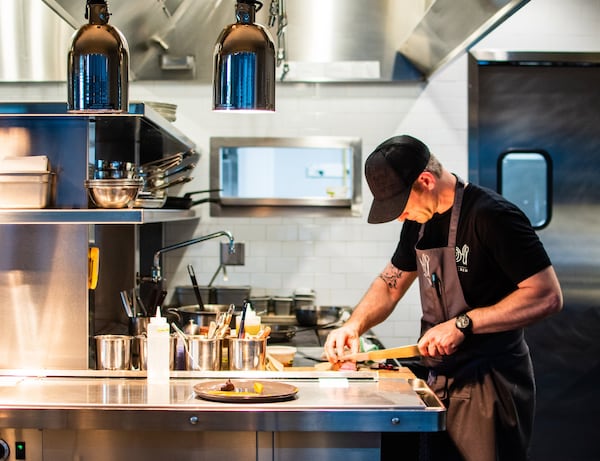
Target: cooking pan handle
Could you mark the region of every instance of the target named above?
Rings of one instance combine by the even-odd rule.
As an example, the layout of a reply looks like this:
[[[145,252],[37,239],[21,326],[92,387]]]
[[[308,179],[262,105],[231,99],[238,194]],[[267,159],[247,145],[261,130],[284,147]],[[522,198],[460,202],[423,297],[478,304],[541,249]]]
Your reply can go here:
[[[163,172],[168,169],[173,168],[180,164],[183,160],[183,155],[180,153],[178,153],[173,155],[145,163],[139,166],[139,171],[147,173],[147,174],[159,172]]]
[[[194,200],[191,204],[191,206],[193,206],[204,203],[208,202],[213,203],[220,203],[220,199],[216,198],[204,198],[206,199],[202,199],[195,201]]]
[[[204,193],[219,192],[223,190],[224,189],[220,188],[218,189],[211,189],[196,191],[189,192],[185,193],[183,197],[185,198],[189,198],[193,195]]]
[[[183,170],[194,169],[196,166],[200,158],[200,154],[193,152],[183,155],[181,161],[177,163],[172,163],[169,167],[165,168],[165,176],[173,175]]]

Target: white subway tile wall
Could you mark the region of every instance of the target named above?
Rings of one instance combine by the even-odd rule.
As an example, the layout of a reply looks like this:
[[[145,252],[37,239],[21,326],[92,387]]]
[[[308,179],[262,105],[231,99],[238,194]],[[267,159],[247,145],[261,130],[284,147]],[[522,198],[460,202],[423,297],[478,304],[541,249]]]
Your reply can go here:
[[[178,105],[176,126],[197,144],[203,158],[194,173],[194,181],[184,186],[180,192],[208,189],[208,158],[209,138],[215,136],[356,136],[362,139],[363,159],[383,140],[395,134],[408,133],[425,141],[448,168],[467,178],[467,58],[463,55],[440,71],[426,84],[280,84],[277,88],[277,112],[273,114],[249,115],[212,113],[211,108],[212,87],[191,82],[131,82],[131,100],[163,101]],[[222,229],[231,231],[237,240],[246,242],[246,265],[227,268],[229,279],[226,283],[221,272],[214,285],[251,285],[253,295],[289,296],[298,287],[310,287],[316,291],[318,304],[355,305],[394,252],[401,226],[398,222],[376,225],[366,224],[366,215],[372,197],[363,178],[363,216],[355,218],[210,218],[207,205],[197,206],[202,215],[200,222],[169,223],[167,227],[167,245]],[[600,15],[600,3],[596,0],[536,0],[528,3],[515,15],[479,43],[475,48],[517,50],[598,51]],[[176,286],[189,284],[186,265],[193,264],[200,284],[207,284],[218,267],[218,240],[212,240],[165,254],[163,264],[171,294]],[[373,329],[385,345],[391,347],[418,340],[420,308],[418,290],[415,284],[387,321]],[[66,89],[63,83],[21,84],[0,82],[0,99],[4,101],[66,100]]]

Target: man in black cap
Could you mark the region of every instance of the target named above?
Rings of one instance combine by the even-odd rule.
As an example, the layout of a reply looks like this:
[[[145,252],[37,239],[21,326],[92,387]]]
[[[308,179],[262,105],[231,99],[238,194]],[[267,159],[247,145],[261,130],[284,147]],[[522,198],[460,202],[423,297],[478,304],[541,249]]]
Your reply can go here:
[[[413,282],[418,278],[422,305],[421,334],[418,345],[427,373],[428,383],[447,407],[447,432],[429,435],[424,457],[431,460],[506,461],[526,460],[533,422],[535,390],[530,356],[522,328],[562,309],[562,295],[556,275],[547,254],[525,215],[515,206],[493,191],[465,183],[443,167],[422,141],[402,134],[380,144],[365,162],[365,175],[374,198],[368,217],[368,223],[382,223],[397,220],[403,222],[397,249],[382,273],[375,279],[347,322],[328,336],[325,347],[330,363],[343,361],[346,354],[358,351],[360,335],[387,318]]]

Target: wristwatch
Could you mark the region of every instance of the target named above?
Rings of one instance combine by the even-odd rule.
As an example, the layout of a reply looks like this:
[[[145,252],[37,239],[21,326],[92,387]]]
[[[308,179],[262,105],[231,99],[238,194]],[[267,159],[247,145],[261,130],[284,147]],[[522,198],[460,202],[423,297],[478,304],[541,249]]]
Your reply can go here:
[[[466,336],[471,334],[472,332],[472,321],[470,317],[465,313],[458,315],[456,318],[455,324],[458,329]]]

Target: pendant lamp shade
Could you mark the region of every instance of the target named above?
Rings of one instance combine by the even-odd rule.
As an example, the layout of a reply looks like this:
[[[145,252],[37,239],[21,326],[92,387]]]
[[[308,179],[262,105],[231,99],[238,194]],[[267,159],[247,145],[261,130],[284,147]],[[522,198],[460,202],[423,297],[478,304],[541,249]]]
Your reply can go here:
[[[74,33],[69,51],[67,64],[68,108],[69,112],[128,112],[129,58],[129,49],[126,39],[118,29],[108,24],[110,15],[107,0],[87,0],[85,17],[89,20],[89,24],[84,24]]]
[[[217,111],[275,111],[275,47],[269,33],[263,26],[254,23],[257,4],[261,6],[260,2],[253,0],[238,0],[236,7],[237,22],[226,27],[221,33],[215,45],[213,83],[213,109]]]

